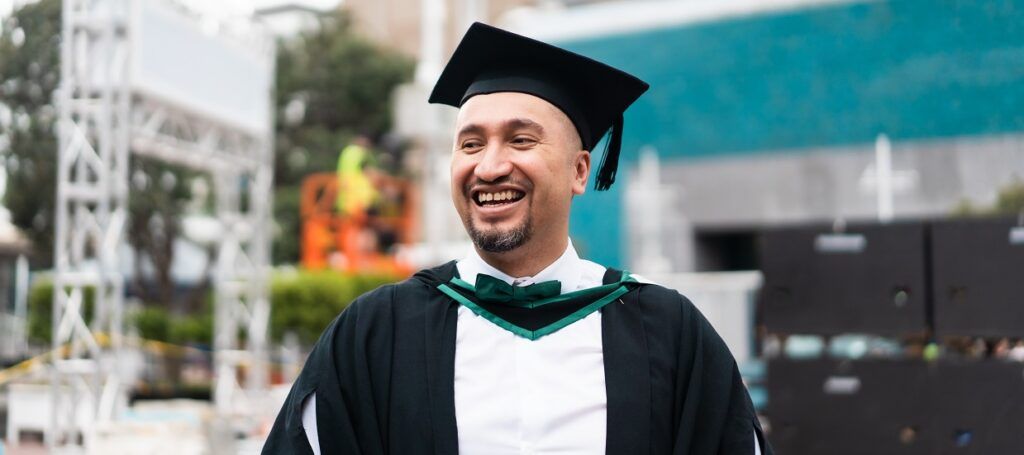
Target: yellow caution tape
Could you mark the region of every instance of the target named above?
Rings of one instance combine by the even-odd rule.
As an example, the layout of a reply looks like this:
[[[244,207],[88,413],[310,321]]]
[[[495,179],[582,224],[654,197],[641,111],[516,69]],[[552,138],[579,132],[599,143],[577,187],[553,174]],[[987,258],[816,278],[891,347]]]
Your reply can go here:
[[[0,386],[29,373],[36,367],[49,361],[55,352],[59,351],[62,358],[66,356],[71,347],[69,342],[60,347],[25,360],[6,369],[0,371]],[[183,355],[188,352],[196,352],[201,353],[208,352],[194,347],[181,345],[155,340],[141,339],[141,348],[145,351],[160,355]],[[110,346],[110,337],[103,333],[92,334],[99,346],[106,347]],[[239,366],[248,366],[248,362],[242,361]],[[275,362],[267,362],[270,364]]]

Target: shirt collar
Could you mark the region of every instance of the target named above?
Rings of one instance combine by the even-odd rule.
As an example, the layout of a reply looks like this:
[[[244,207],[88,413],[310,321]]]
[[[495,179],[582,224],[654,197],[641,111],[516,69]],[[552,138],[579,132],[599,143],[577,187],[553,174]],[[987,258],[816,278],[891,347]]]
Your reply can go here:
[[[471,284],[476,282],[477,275],[483,273],[502,280],[509,284],[526,285],[553,280],[558,280],[561,284],[561,294],[577,290],[581,278],[582,268],[582,262],[569,239],[566,249],[560,257],[537,274],[531,277],[513,277],[501,271],[484,261],[474,248],[470,248],[469,253],[461,260],[456,263],[461,279]]]

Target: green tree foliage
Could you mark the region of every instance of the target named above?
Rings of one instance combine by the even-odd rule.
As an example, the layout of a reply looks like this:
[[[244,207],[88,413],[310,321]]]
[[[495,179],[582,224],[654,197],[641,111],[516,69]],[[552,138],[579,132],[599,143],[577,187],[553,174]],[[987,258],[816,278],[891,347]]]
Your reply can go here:
[[[136,253],[133,267],[134,282],[130,288],[131,292],[146,302],[168,305],[173,302],[175,285],[171,272],[174,255],[174,243],[181,235],[180,219],[191,196],[188,181],[195,173],[152,160],[134,159],[132,163],[131,191],[129,199],[129,218],[126,238]],[[147,261],[152,267],[152,274],[146,274],[144,265]]]
[[[390,129],[391,106],[390,97],[395,86],[412,78],[412,60],[378,48],[355,35],[345,15],[338,13],[323,20],[321,27],[281,43],[278,53],[275,105],[277,109],[275,171],[276,197],[290,212],[275,211],[280,223],[274,254],[275,262],[295,262],[298,257],[298,187],[306,174],[333,170],[338,151],[357,133],[379,136]],[[35,246],[33,265],[47,267],[52,261],[57,144],[54,129],[58,114],[53,96],[60,79],[60,50],[61,0],[43,0],[22,6],[3,22],[0,32],[0,150],[9,175],[4,204],[11,210],[13,223],[28,232]],[[141,195],[136,187],[130,197],[148,200],[132,204],[133,211],[144,207],[149,213],[136,214],[128,235],[134,246],[155,262],[158,288],[167,289],[161,278],[164,260],[161,251],[177,234],[177,226],[167,222],[159,240],[141,229],[152,225],[154,217],[174,221],[185,193],[176,190],[169,198],[157,194]],[[180,173],[157,164],[141,165],[154,182],[168,172]]]
[[[412,60],[396,53],[378,48],[355,34],[346,15],[338,13],[324,19],[319,28],[281,43],[278,50],[276,84],[276,115],[275,202],[278,206],[275,213],[279,231],[274,244],[273,258],[275,263],[295,263],[298,259],[300,231],[298,206],[300,185],[303,178],[310,173],[334,171],[339,151],[358,133],[378,137],[390,129],[392,92],[398,85],[411,79],[414,67]]]
[[[55,127],[58,118],[55,91],[60,81],[60,48],[61,0],[43,0],[20,7],[4,21],[0,38],[0,153],[5,161],[8,178],[4,202],[11,212],[13,224],[28,232],[34,248],[33,264],[44,268],[52,263],[54,244],[57,140]],[[132,164],[133,175],[143,174],[142,181],[156,184],[134,185],[131,197],[131,220],[128,230],[128,239],[141,258],[151,261],[155,271],[153,291],[147,286],[136,285],[136,291],[143,292],[146,300],[167,302],[172,286],[169,279],[171,257],[170,248],[179,231],[178,216],[189,195],[186,185],[182,185],[185,174],[166,165],[135,160]],[[176,180],[177,185],[167,186],[168,179]],[[136,265],[136,272],[142,270],[140,263]]]
[[[34,245],[33,263],[46,266],[52,261],[57,143],[55,133],[55,126],[58,114],[52,94],[59,83],[59,45],[61,0],[43,0],[19,8],[3,22],[0,34],[0,155],[5,161],[8,177],[4,203],[11,213],[13,223],[27,232]]]
[[[324,19],[319,28],[282,42],[278,51],[276,84],[277,128],[277,156],[275,181],[282,185],[298,184],[306,173],[333,170],[338,152],[356,134],[379,135],[389,131],[391,115],[391,95],[395,87],[411,78],[414,66],[411,60],[396,53],[380,49],[356,35],[346,15],[340,12]]]
[[[280,186],[275,190],[273,211],[275,224],[274,240],[272,246],[272,254],[275,263],[292,263],[297,262],[301,244],[300,194],[301,188],[299,184]]]

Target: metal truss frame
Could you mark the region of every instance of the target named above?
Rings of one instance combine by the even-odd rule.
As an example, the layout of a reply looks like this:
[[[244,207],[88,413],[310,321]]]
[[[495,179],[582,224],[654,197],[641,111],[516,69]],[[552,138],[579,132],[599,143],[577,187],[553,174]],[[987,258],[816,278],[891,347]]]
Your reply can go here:
[[[260,398],[258,394],[245,394],[238,380],[238,369],[246,369],[246,389],[259,393],[267,387],[266,346],[269,315],[269,299],[266,285],[269,279],[273,159],[270,138],[256,136],[145,96],[136,96],[133,100],[131,116],[131,150],[134,154],[210,173],[213,180],[216,197],[216,214],[223,228],[214,271],[215,313],[215,330],[214,337],[216,378],[215,399],[220,413],[236,415],[251,415]]]
[[[132,31],[128,25],[136,0],[63,0],[61,85],[57,95],[60,118],[58,129],[58,169],[54,271],[51,429],[46,436],[50,448],[88,447],[88,426],[116,418],[124,396],[121,361],[124,339],[124,283],[118,255],[128,217],[129,159],[134,154],[209,173],[216,186],[216,211],[224,232],[217,253],[215,284],[215,400],[222,413],[251,413],[255,400],[260,400],[267,383],[266,356],[272,181],[272,132],[260,135],[221,124],[204,116],[133,91],[129,68]],[[240,367],[247,372],[244,390],[238,380]]]

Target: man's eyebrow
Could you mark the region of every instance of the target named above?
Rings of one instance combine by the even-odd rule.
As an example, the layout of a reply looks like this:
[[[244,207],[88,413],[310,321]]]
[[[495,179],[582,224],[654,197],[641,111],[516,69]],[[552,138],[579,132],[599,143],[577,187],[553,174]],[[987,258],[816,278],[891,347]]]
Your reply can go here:
[[[541,135],[544,131],[543,126],[539,123],[527,118],[512,118],[501,123],[501,128],[507,130],[530,129],[534,130]],[[483,125],[477,124],[468,124],[459,130],[457,137],[468,134],[478,134],[482,135],[486,133],[486,129]]]
[[[485,128],[478,124],[468,124],[459,130],[457,137],[460,137],[464,135],[471,134],[476,134],[483,135]]]
[[[531,129],[535,130],[539,133],[543,133],[544,129],[542,125],[532,120],[525,118],[514,118],[505,122],[506,128],[511,129]]]

